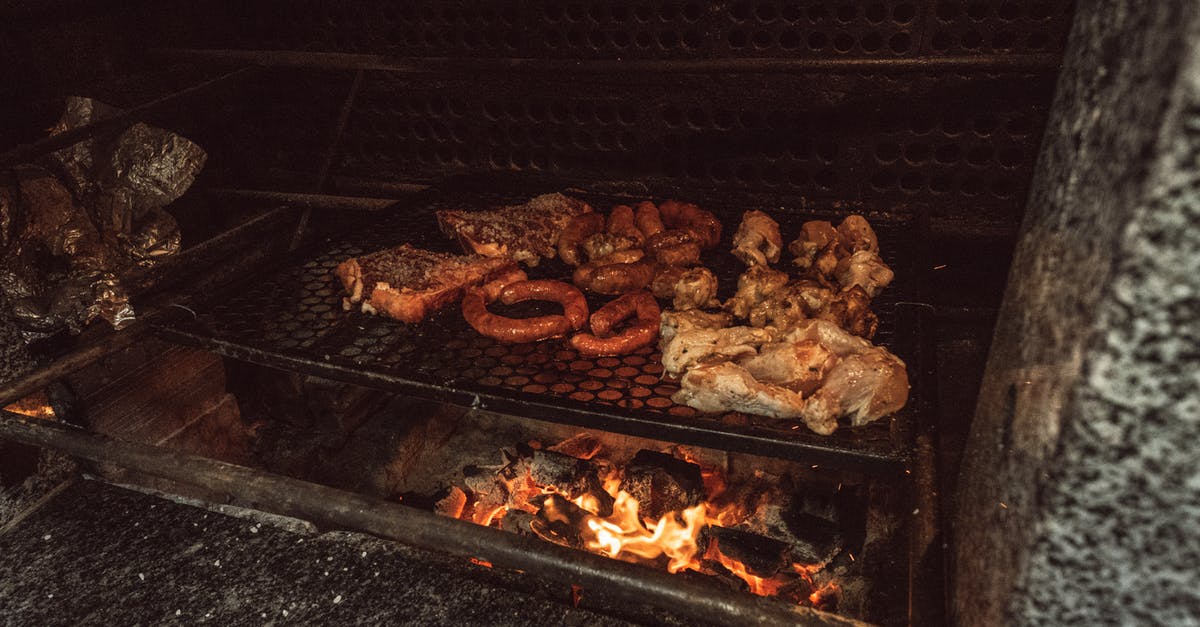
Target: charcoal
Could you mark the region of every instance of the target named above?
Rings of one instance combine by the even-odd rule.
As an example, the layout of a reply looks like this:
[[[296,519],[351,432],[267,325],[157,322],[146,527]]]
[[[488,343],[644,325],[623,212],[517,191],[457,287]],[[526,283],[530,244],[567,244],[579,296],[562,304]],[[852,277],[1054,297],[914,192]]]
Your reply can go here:
[[[507,511],[500,524],[502,530],[521,535],[537,535],[533,530],[532,525],[536,519],[534,515],[522,510],[514,510]]]
[[[571,500],[586,494],[596,499],[599,505],[597,514],[601,516],[612,515],[614,500],[603,488],[598,465],[588,460],[578,459],[564,454],[551,451],[541,450],[534,452],[530,464],[530,474],[536,485],[543,486],[551,486]]]
[[[483,523],[489,514],[506,505],[508,501],[508,490],[502,480],[494,474],[485,472],[468,476],[463,481],[471,494],[473,503],[471,518],[476,522]]]
[[[627,492],[637,500],[642,517],[656,520],[673,511],[679,511],[699,504],[704,498],[702,473],[699,466],[663,453],[647,450],[640,450],[626,467],[621,489]]]
[[[788,544],[775,539],[742,530],[722,527],[707,527],[706,532],[716,543],[717,550],[726,557],[742,563],[750,574],[765,578],[773,576],[790,563],[788,556],[791,548]]]
[[[803,513],[791,512],[786,521],[790,544],[792,548],[792,559],[803,564],[822,565],[827,564],[842,548],[843,538],[838,524],[823,518]]]
[[[434,509],[435,513],[453,518],[460,518],[468,501],[466,493],[456,486],[452,486],[449,490],[447,495],[441,499],[435,504]]]

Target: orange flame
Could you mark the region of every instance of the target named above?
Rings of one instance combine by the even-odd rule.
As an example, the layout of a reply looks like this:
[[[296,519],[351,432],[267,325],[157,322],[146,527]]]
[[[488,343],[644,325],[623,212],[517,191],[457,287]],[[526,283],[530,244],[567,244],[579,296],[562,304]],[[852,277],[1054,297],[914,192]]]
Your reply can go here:
[[[702,504],[683,510],[678,518],[673,511],[663,516],[656,522],[643,525],[639,516],[639,505],[636,499],[624,491],[619,491],[616,497],[612,515],[606,518],[592,517],[586,523],[592,537],[586,539],[586,546],[590,549],[618,559],[624,555],[654,560],[664,554],[668,559],[668,570],[673,573],[696,566],[696,555],[699,549],[697,540],[704,525],[706,507]]]

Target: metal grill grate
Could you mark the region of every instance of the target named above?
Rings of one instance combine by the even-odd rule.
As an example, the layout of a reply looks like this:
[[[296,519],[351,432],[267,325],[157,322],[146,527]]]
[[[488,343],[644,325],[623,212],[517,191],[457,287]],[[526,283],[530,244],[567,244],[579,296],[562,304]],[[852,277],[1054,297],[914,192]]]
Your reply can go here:
[[[892,467],[907,455],[907,433],[914,409],[864,428],[839,430],[833,437],[820,437],[795,424],[738,414],[707,416],[669,400],[679,386],[662,379],[658,350],[647,348],[624,357],[580,358],[562,339],[523,345],[504,345],[474,333],[454,306],[415,326],[380,317],[343,311],[341,289],[331,271],[343,259],[409,241],[434,250],[452,250],[452,244],[438,232],[431,211],[440,207],[489,206],[522,199],[475,196],[468,198],[444,198],[418,209],[394,212],[375,223],[364,225],[271,276],[244,283],[197,308],[196,319],[161,330],[174,339],[198,344],[232,357],[301,370],[394,390],[521,413],[527,416],[730,450],[746,450],[820,462],[855,460],[859,466]],[[883,323],[876,340],[889,346],[903,358],[912,360],[916,339],[896,329],[895,302],[898,296],[912,289],[912,266],[898,252],[913,249],[901,224],[878,223],[881,243],[900,279],[875,305]],[[708,254],[706,264],[720,277],[723,298],[733,291],[741,266],[728,252],[728,241],[742,211],[730,206],[707,206],[723,216],[727,229],[723,247]],[[531,277],[569,278],[569,268],[554,260],[532,270]],[[798,232],[801,214],[775,211],[790,236]],[[548,304],[522,303],[509,310],[522,316],[549,312]],[[595,206],[607,210],[617,199],[583,195]],[[591,298],[593,310],[604,301]]]

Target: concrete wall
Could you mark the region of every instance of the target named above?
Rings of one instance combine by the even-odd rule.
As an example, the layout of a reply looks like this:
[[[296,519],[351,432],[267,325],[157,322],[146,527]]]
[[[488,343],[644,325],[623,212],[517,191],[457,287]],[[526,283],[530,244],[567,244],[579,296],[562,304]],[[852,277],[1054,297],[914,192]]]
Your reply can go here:
[[[1169,625],[1200,622],[1200,25],[1200,6],[1178,0],[1080,2],[1005,296],[964,461],[952,536],[953,618],[961,625],[1145,623],[1153,618]]]

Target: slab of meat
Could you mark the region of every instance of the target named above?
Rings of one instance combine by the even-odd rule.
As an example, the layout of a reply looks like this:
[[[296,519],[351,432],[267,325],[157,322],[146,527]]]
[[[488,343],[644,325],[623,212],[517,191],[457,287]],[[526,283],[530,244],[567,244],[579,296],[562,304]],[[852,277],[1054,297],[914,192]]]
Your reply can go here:
[[[347,305],[361,302],[363,312],[384,314],[407,323],[416,323],[442,307],[459,300],[465,288],[500,280],[520,280],[525,276],[513,260],[505,258],[491,258],[478,255],[457,255],[428,251],[404,244],[397,247],[346,260],[337,266],[335,272],[347,293]]]
[[[478,211],[441,210],[436,213],[439,225],[445,236],[457,238],[465,251],[489,257],[507,257],[534,267],[544,258],[556,257],[559,236],[574,217],[592,211],[588,203],[556,193],[536,196],[525,204]]]

